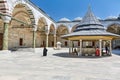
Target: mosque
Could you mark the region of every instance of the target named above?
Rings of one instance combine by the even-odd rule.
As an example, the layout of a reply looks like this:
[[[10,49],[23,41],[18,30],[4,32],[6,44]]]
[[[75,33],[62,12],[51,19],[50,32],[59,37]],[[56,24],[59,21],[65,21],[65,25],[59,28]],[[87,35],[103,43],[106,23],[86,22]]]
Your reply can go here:
[[[56,47],[56,43],[59,42],[63,43],[62,44],[62,47],[69,47],[69,40],[62,38],[61,36],[69,34],[75,31],[78,26],[81,25],[82,25],[82,20],[84,20],[80,17],[78,17],[73,20],[72,21],[66,18],[62,18],[58,21],[57,22],[49,16],[41,9],[34,4],[29,0],[0,0],[0,49],[3,50],[8,50],[14,48],[24,47],[28,47],[39,48],[44,46],[45,44],[47,48],[48,47]],[[103,25],[105,31],[113,33],[117,35],[120,35],[120,15],[117,17],[110,17],[106,19],[103,20],[95,17],[95,16],[93,17],[95,21],[99,21],[99,23]],[[120,48],[120,39],[117,38],[111,42],[112,48]],[[80,47],[80,41],[74,41],[74,46],[78,47],[79,45]],[[87,42],[86,44],[88,44]]]

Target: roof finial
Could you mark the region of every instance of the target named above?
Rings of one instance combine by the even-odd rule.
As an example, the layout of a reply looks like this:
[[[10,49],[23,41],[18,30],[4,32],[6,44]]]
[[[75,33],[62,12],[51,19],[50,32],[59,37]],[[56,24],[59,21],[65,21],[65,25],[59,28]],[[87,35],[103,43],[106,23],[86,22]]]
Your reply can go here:
[[[89,2],[88,8],[88,12],[91,12],[91,6]]]

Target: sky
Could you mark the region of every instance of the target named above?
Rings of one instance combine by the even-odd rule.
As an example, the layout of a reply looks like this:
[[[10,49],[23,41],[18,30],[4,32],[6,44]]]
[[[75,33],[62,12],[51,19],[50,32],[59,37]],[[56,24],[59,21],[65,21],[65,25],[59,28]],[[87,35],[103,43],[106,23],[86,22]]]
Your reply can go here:
[[[56,21],[59,21],[60,19],[65,17],[66,18],[71,19],[69,20],[73,20],[77,17],[84,17],[84,16],[87,11],[89,5],[90,5],[92,10],[95,15],[96,16],[102,19],[106,19],[107,17],[112,16],[118,17],[120,13],[120,0],[29,0],[32,2],[37,6],[42,9],[46,13]]]

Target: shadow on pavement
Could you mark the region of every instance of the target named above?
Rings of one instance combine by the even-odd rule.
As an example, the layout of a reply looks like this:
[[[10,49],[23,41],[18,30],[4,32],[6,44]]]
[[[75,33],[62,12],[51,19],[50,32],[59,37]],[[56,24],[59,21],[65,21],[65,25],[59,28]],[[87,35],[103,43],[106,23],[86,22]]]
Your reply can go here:
[[[113,50],[112,53],[116,55],[120,56],[120,50]]]
[[[55,56],[67,58],[90,58],[94,59],[99,58],[112,57],[110,56],[101,56],[103,57],[95,56],[83,56],[71,55],[68,53],[57,53],[52,55]]]

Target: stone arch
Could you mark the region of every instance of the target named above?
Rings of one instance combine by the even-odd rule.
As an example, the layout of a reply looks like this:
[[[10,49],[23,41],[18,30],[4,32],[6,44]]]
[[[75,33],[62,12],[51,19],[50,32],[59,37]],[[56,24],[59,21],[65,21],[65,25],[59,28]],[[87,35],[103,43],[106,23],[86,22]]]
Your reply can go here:
[[[107,31],[112,33],[120,35],[120,24],[116,23],[114,23],[112,24],[107,27]],[[120,48],[120,39],[116,39],[118,40],[113,40],[112,44],[114,45],[112,47],[116,49],[116,48]]]
[[[27,5],[20,3],[15,5],[13,10],[12,11],[12,17],[13,17],[17,20],[13,20],[12,18],[9,29],[9,48],[18,47],[24,46],[25,47],[32,47],[33,37],[32,28],[33,27],[28,25],[34,24],[34,19],[30,17],[32,16],[33,18],[33,14],[29,12],[31,11],[29,10],[28,9]]]
[[[14,8],[17,7],[19,8],[19,6],[23,6],[27,11],[27,13],[28,13],[30,17],[31,23],[33,26],[35,23],[35,19],[32,9],[30,9],[30,8],[27,4],[23,3],[20,1],[16,1],[13,6],[12,10],[10,11],[13,13]]]
[[[48,25],[45,18],[44,17],[40,17],[38,21],[37,30],[37,34],[36,43],[36,47],[42,47],[46,45],[46,32],[48,31],[47,28],[48,30]]]
[[[77,29],[75,28],[80,24],[77,24],[72,27],[71,32],[75,32],[73,31]]]
[[[59,25],[57,28],[56,33],[57,38],[57,42],[61,42],[63,47],[67,47],[68,45],[68,41],[61,38],[61,36],[69,33],[69,31],[67,27],[68,26],[63,25]]]
[[[107,27],[107,31],[112,33],[119,34],[120,36],[120,24],[116,23],[114,23],[112,24]]]
[[[11,14],[9,12],[9,8],[7,2],[7,0],[0,0],[0,6],[1,4],[0,8],[0,12],[7,14]]]
[[[55,32],[55,28],[54,24],[52,24],[50,25],[49,34],[49,40],[48,38],[49,42],[49,47],[54,47],[54,38]]]
[[[68,34],[69,33],[69,28],[65,25],[62,24],[61,25],[58,25],[57,29],[56,29],[56,33],[58,33],[59,31],[66,30],[66,34]],[[62,28],[62,29],[61,28]],[[60,29],[61,29],[61,30]]]

